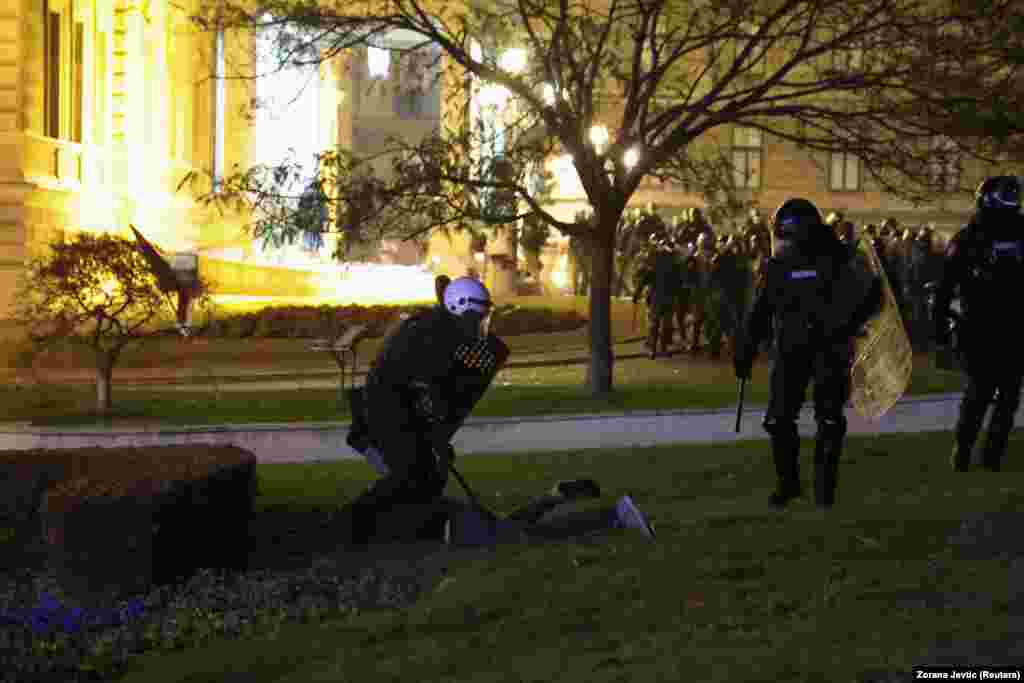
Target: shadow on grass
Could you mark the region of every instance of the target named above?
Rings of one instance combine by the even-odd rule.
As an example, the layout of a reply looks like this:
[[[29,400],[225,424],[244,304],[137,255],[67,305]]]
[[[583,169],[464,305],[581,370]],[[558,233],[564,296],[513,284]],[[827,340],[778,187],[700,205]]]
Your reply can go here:
[[[732,680],[798,683],[833,679],[840,664],[846,681],[891,680],[886,676],[935,659],[946,649],[969,662],[971,650],[1008,653],[1013,599],[1004,552],[1024,553],[1024,546],[1004,542],[1020,523],[1019,516],[993,522],[993,513],[1021,508],[1021,434],[1015,433],[1003,475],[951,473],[942,455],[950,445],[948,432],[850,439],[842,468],[838,507],[827,516],[813,510],[813,497],[799,500],[782,515],[766,509],[773,476],[767,445],[754,443],[460,458],[461,468],[487,504],[505,515],[558,480],[586,474],[597,480],[610,498],[629,492],[658,527],[659,541],[652,545],[626,530],[608,533],[604,543],[566,542],[504,546],[452,562],[446,575],[414,605],[395,611],[285,625],[275,632],[240,641],[212,640],[208,646],[184,652],[148,655],[135,663],[124,681],[230,680],[240,669],[252,672],[253,683],[310,680],[388,681],[411,671],[423,682],[493,680],[493,671],[515,670],[522,680],[549,680],[556,666],[565,683],[623,680]],[[319,552],[329,552],[341,533],[337,510],[373,477],[364,463],[260,466],[260,507],[253,520],[253,562],[270,567],[305,567]],[[804,442],[805,488],[812,476],[810,443]],[[869,441],[889,456],[867,457]],[[403,559],[395,567],[415,572],[420,566]]]

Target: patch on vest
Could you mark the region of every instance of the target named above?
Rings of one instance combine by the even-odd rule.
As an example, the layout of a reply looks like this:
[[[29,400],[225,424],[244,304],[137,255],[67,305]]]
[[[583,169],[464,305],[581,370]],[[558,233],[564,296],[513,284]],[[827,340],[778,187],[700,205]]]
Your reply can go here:
[[[995,242],[993,245],[993,252],[997,254],[1003,252],[1012,252],[1017,253],[1019,248],[1018,242]]]
[[[797,270],[789,272],[789,279],[797,280],[802,279],[817,278],[817,270]]]

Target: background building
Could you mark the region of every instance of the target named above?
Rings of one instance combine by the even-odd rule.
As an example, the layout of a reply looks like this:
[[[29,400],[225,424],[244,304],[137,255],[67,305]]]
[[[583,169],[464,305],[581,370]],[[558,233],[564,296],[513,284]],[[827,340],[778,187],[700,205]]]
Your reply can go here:
[[[218,174],[280,156],[291,148],[297,158],[309,158],[315,150],[335,143],[368,155],[381,148],[387,135],[417,137],[439,130],[443,97],[434,79],[415,92],[395,92],[394,86],[410,76],[394,66],[387,49],[411,38],[395,32],[384,44],[353,53],[350,65],[332,59],[315,74],[284,72],[266,79],[220,78],[259,64],[260,38],[249,35],[199,33],[189,20],[196,0],[10,0],[0,4],[0,272],[0,318],[8,316],[15,280],[24,260],[55,235],[75,231],[112,231],[127,235],[130,222],[162,248],[191,256],[221,296],[372,297],[405,297],[424,288],[430,278],[378,269],[378,275],[343,273],[329,260],[335,244],[300,243],[270,252],[245,235],[246,216],[224,215],[201,206],[177,186],[190,170],[209,169]],[[858,224],[892,217],[906,224],[932,222],[949,232],[962,222],[972,206],[968,195],[949,195],[922,209],[874,189],[855,158],[842,155],[817,157],[749,129],[735,128],[723,142],[731,151],[742,190],[767,213],[792,195],[806,196],[826,211],[842,210]],[[485,256],[472,251],[468,235],[433,235],[427,246],[384,242],[355,256],[392,265],[423,264],[456,277],[476,268],[501,295],[511,290],[517,259],[507,237],[490,240]],[[587,204],[571,166],[555,158],[550,163],[557,179],[551,210],[566,221]],[[654,202],[667,218],[702,201],[672,185],[646,182],[632,200],[635,207]],[[557,235],[543,251],[541,279],[556,284],[564,278],[566,241]],[[980,179],[983,172],[949,164],[934,171],[955,186],[958,174],[972,172]]]

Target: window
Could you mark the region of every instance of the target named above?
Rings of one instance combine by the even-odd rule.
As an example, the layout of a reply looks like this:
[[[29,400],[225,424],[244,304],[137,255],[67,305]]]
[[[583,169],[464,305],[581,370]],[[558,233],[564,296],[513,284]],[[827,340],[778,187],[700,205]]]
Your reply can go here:
[[[69,87],[71,92],[69,100],[70,108],[70,140],[79,143],[83,141],[82,135],[83,129],[83,118],[82,109],[84,86],[84,62],[83,58],[84,50],[84,26],[82,21],[74,21],[72,25],[71,38],[71,70]]]
[[[962,179],[963,163],[962,156],[952,139],[940,137],[933,141],[930,155],[929,170],[930,179],[933,187],[941,191],[953,191],[959,188]]]
[[[750,189],[759,188],[761,184],[762,160],[762,136],[761,131],[755,128],[738,126],[733,129],[732,157],[735,187]]]
[[[847,153],[831,153],[831,159],[829,177],[829,186],[832,191],[855,191],[860,189],[860,162],[857,157]]]
[[[226,95],[225,88],[225,36],[222,28],[215,33],[214,44],[213,95],[212,122],[213,134],[211,158],[214,189],[218,189],[223,181],[224,168],[225,106]]]
[[[49,137],[82,143],[83,124],[82,105],[83,101],[85,33],[83,22],[75,19],[75,4],[70,0],[60,3],[50,0],[43,0],[44,32],[44,134]]]
[[[325,141],[333,139],[335,123],[325,113],[325,105],[329,95],[333,95],[323,80],[330,74],[316,66],[295,66],[282,62],[281,48],[297,38],[286,28],[274,24],[272,15],[265,15],[266,26],[257,33],[255,44],[257,71],[261,75],[255,82],[255,93],[258,104],[255,119],[255,162],[273,167],[288,161],[302,166],[296,187],[306,187],[316,178],[317,166],[316,155],[322,151]],[[355,127],[353,133],[354,146],[359,132]]]
[[[400,118],[407,119],[439,118],[440,114],[439,53],[438,49],[426,48],[407,53],[400,67],[398,89],[394,97],[394,114]]]

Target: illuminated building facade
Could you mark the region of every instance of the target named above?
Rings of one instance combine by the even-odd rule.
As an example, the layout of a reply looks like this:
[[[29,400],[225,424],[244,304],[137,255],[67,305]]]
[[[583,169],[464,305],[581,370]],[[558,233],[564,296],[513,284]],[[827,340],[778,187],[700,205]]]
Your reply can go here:
[[[328,259],[334,244],[298,244],[267,252],[245,235],[246,216],[223,216],[198,204],[176,187],[190,169],[211,169],[217,174],[282,155],[290,146],[300,158],[333,143],[368,154],[379,148],[388,134],[419,136],[437,129],[444,112],[436,83],[415,94],[397,94],[383,86],[404,76],[391,66],[386,43],[357,53],[351,70],[329,61],[311,78],[283,72],[267,80],[225,79],[233,65],[252,65],[261,43],[250,35],[198,33],[188,20],[197,0],[8,0],[0,4],[0,280],[0,319],[8,314],[15,281],[25,258],[60,232],[112,230],[127,235],[130,222],[165,250],[197,255],[199,270],[215,283],[215,293],[226,296],[336,297],[363,300],[432,296],[429,273],[379,269],[376,275],[343,273]],[[910,224],[932,220],[950,229],[966,217],[970,201],[961,195],[922,211],[872,189],[855,159],[838,155],[815,162],[808,154],[750,130],[739,128],[727,132],[739,181],[766,212],[791,195],[807,196],[826,210],[841,209],[858,222],[891,216]],[[486,255],[472,253],[466,236],[431,238],[426,264],[457,277],[474,267],[501,295],[509,291],[515,266],[507,240],[492,240]],[[566,221],[588,206],[568,159],[551,159],[557,182],[551,211]],[[639,207],[653,201],[668,216],[700,203],[699,198],[653,182],[642,185],[632,203]],[[564,282],[565,240],[553,237],[542,257],[544,283]],[[424,254],[411,245],[383,244],[383,265],[421,263]],[[475,110],[479,116],[493,115],[508,105],[501,93],[482,85]],[[502,55],[510,71],[529,54]],[[591,140],[602,145],[608,135],[598,127]],[[396,33],[388,38],[398,44],[409,38]],[[254,102],[266,104],[249,117]]]

